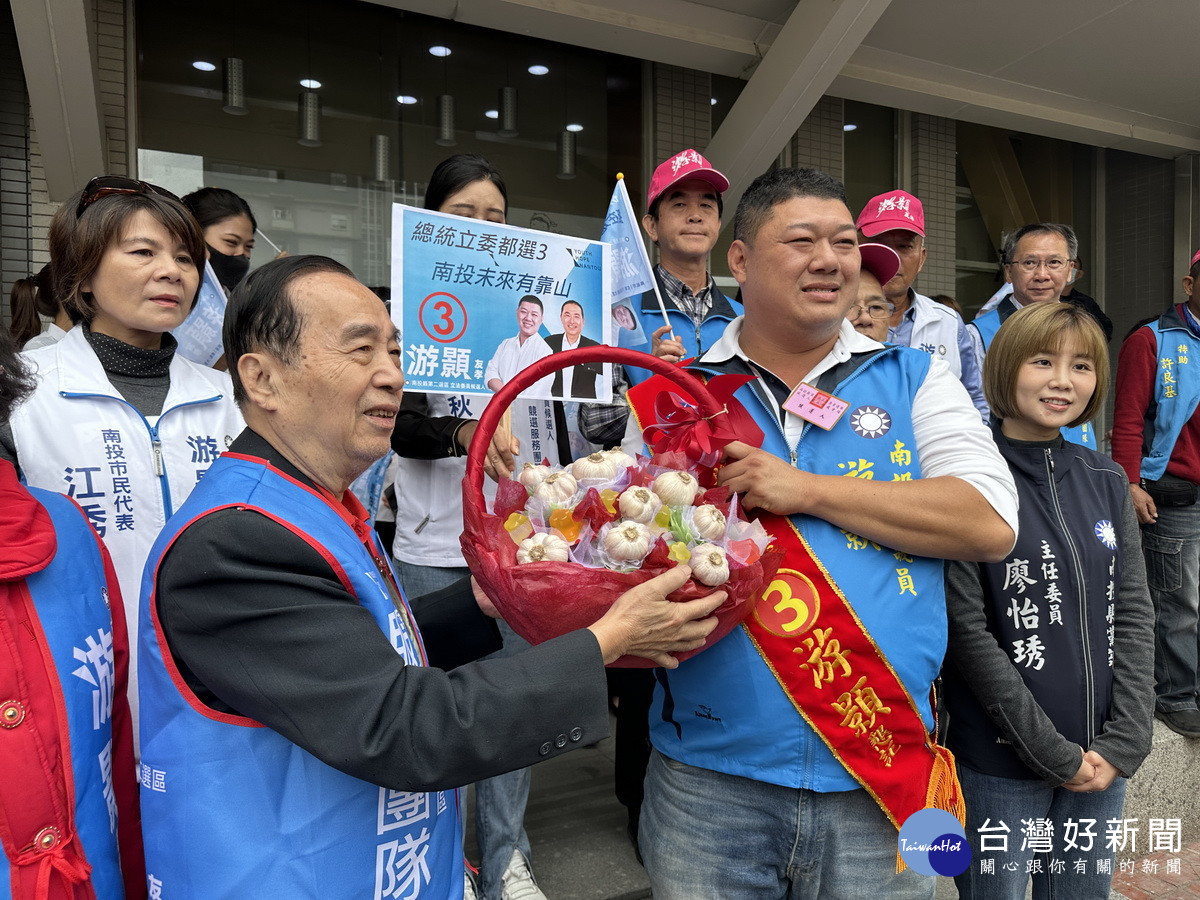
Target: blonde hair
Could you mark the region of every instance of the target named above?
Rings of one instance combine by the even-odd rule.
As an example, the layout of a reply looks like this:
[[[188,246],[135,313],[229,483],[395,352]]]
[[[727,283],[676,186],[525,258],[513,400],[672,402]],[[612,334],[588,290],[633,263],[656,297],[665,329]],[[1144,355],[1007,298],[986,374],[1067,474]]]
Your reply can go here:
[[[1068,302],[1039,302],[1027,306],[1013,313],[998,330],[985,356],[983,368],[983,388],[994,417],[1002,420],[1019,416],[1015,395],[1020,369],[1028,359],[1039,352],[1059,352],[1068,339],[1073,339],[1076,353],[1088,359],[1093,365],[1096,377],[1096,387],[1083,412],[1069,424],[1073,427],[1093,419],[1103,403],[1108,384],[1110,366],[1106,340],[1099,325],[1090,313]]]

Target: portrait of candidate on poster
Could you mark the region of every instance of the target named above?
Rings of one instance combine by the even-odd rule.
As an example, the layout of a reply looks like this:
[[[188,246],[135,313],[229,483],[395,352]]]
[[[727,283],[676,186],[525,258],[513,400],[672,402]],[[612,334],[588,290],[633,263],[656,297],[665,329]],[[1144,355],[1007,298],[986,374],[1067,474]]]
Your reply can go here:
[[[392,224],[392,316],[401,332],[406,388],[427,393],[494,393],[520,371],[543,357],[572,348],[613,343],[608,284],[608,246],[597,241],[470,219],[394,204]],[[543,378],[521,396],[536,399],[611,401],[611,367],[608,363],[578,365]]]

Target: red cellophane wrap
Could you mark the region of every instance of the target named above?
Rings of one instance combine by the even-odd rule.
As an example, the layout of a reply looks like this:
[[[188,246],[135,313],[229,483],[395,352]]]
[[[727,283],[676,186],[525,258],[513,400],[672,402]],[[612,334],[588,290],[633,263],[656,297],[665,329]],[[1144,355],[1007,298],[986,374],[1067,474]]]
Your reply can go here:
[[[464,529],[461,540],[464,557],[476,579],[515,632],[535,644],[589,625],[598,620],[622,593],[675,566],[660,538],[638,570],[627,572],[588,567],[574,562],[540,562],[517,565],[517,546],[503,526],[508,514],[525,506],[513,507],[516,497],[497,507],[504,517],[487,513],[482,494],[483,460],[500,418],[518,394],[549,373],[585,362],[608,362],[650,369],[677,382],[698,404],[703,437],[694,451],[693,463],[735,437],[723,430],[726,416],[721,405],[708,393],[702,382],[684,370],[647,354],[603,345],[553,354],[524,369],[500,391],[486,409],[471,443],[464,483]],[[709,588],[691,579],[667,598],[675,602],[697,599],[720,589],[729,596],[716,613],[719,623],[702,648],[676,655],[681,661],[707,648],[734,629],[750,612],[778,567],[782,554],[770,548],[750,566],[729,558],[730,580],[717,588]],[[616,667],[651,668],[655,663],[642,657],[626,656],[611,664]],[[674,435],[672,447],[687,453],[687,442]]]

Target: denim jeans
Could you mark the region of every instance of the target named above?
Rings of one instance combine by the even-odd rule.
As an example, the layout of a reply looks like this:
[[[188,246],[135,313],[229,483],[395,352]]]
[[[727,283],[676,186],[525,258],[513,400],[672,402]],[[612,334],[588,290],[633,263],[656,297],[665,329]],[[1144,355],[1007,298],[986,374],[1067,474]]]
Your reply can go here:
[[[967,813],[966,833],[972,849],[972,863],[965,872],[955,878],[960,897],[970,900],[1024,900],[1032,862],[1040,862],[1040,872],[1033,872],[1033,899],[1042,900],[1091,900],[1109,897],[1112,861],[1108,874],[1097,873],[1097,861],[1114,857],[1106,844],[1106,821],[1121,817],[1127,780],[1119,776],[1105,792],[1078,793],[1037,780],[1012,779],[982,774],[960,764],[959,771]],[[1052,829],[1040,837],[1035,831],[1024,832],[1039,819],[1048,820]],[[1048,835],[1050,852],[1040,852],[1039,840],[1046,840]],[[1067,821],[1078,823],[1077,834],[1068,834]],[[1078,861],[1082,861],[1085,872],[1077,872]],[[983,851],[980,844],[986,840],[988,849]],[[1066,850],[1068,840],[1077,846]],[[1084,835],[1085,831],[1094,835],[1089,841]],[[1095,820],[1090,826],[1083,820]]]
[[[1158,521],[1142,528],[1148,582],[1155,609],[1155,670],[1157,709],[1166,712],[1197,708],[1199,626],[1200,622],[1200,504],[1183,507],[1158,507]]]
[[[865,790],[824,793],[785,787],[686,765],[653,750],[648,768],[639,842],[655,900],[813,900],[932,900],[937,879],[909,870],[896,874],[898,832]]]
[[[481,858],[480,884],[482,900],[500,900],[503,874],[515,849],[519,849],[528,860],[531,854],[529,840],[523,825],[531,780],[531,769],[525,768],[481,781],[476,783],[475,834]],[[425,567],[397,561],[396,566],[406,597],[417,597],[448,585],[470,573],[466,567]],[[498,658],[514,654],[531,646],[500,619],[498,623],[505,646],[486,658]]]

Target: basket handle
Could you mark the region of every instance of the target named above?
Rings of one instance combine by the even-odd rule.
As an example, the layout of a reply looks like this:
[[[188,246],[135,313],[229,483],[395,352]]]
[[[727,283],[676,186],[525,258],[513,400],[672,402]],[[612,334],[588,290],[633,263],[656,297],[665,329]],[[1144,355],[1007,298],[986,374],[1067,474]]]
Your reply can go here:
[[[605,362],[649,369],[673,382],[695,399],[705,418],[715,416],[724,412],[724,406],[709,393],[704,383],[680,366],[640,351],[603,345],[551,353],[520,371],[496,393],[483,412],[469,448],[463,490],[464,504],[474,506],[480,514],[485,513],[483,496],[484,460],[496,429],[503,415],[520,393],[548,374],[583,363]],[[570,461],[561,461],[564,466]]]

